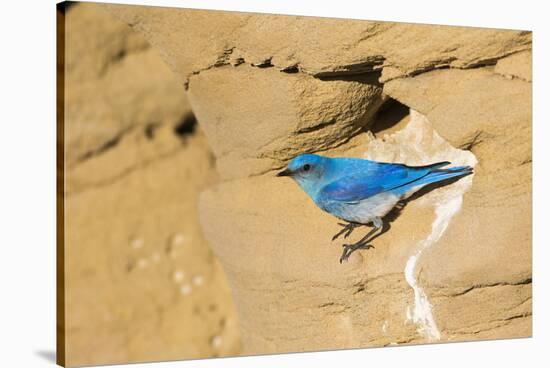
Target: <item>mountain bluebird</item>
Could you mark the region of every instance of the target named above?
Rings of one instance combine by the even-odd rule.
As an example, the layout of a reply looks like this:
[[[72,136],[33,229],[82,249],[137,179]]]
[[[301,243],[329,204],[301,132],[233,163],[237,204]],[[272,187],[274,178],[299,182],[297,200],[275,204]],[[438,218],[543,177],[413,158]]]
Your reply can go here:
[[[384,227],[382,218],[390,212],[396,205],[427,185],[453,178],[459,178],[471,174],[473,170],[470,166],[459,166],[443,169],[451,162],[440,162],[424,166],[409,166],[402,164],[377,162],[364,159],[352,158],[330,158],[312,154],[302,154],[291,160],[286,168],[276,176],[289,176],[297,182],[318,207],[334,216],[347,222],[347,224],[338,224],[345,227],[332,238],[333,241],[345,232],[344,238],[348,237],[356,227],[370,224],[374,227],[369,233],[356,243],[343,245],[344,249],[339,263],[348,259],[355,250],[369,248],[369,238]]]

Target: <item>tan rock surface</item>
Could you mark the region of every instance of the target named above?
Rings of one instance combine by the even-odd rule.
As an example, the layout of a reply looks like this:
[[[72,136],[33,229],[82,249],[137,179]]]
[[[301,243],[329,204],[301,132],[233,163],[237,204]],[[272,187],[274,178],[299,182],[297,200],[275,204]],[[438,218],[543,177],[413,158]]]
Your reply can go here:
[[[217,68],[203,72],[192,79],[188,94],[194,110],[206,122],[202,125],[217,157],[217,168],[223,178],[232,178],[260,174],[284,166],[285,162],[303,151],[326,150],[343,144],[364,130],[371,122],[374,114],[386,98],[382,96],[380,87],[360,81],[322,81],[306,75],[287,75],[273,69],[264,70],[244,65]],[[222,103],[212,103],[212,101],[225,101]]]
[[[436,318],[452,338],[468,340],[476,336],[486,338],[499,336],[499,327],[512,323],[517,326],[510,336],[525,336],[530,334],[531,322],[531,190],[531,85],[524,80],[504,78],[489,68],[472,70],[450,70],[436,71],[410,79],[398,79],[385,84],[385,91],[406,104],[424,111],[439,132],[458,147],[468,148],[480,160],[476,169],[475,184],[465,198],[464,207],[442,239],[448,246],[431,248],[421,262],[422,274],[420,278],[429,291],[438,297],[434,298]],[[455,317],[460,304],[464,310],[459,321]]]
[[[498,61],[495,67],[495,72],[504,76],[509,79],[515,78],[519,78],[530,83],[532,79],[532,55],[530,50],[508,56],[508,57],[498,60]]]
[[[447,341],[526,336],[531,335],[531,89],[529,79],[531,32],[373,22],[119,6],[106,8],[144,34],[188,88],[191,105],[215,153],[223,182],[203,192],[200,201],[200,217],[205,235],[225,269],[234,294],[246,354],[388,345],[396,343]],[[461,182],[437,189],[408,204],[392,222],[390,231],[372,241],[376,249],[355,253],[347,264],[339,265],[340,243],[329,240],[338,229],[335,218],[320,211],[292,181],[274,177],[274,172],[296,153],[309,152],[360,157],[372,152],[406,161],[414,159],[414,151],[399,148],[415,146],[416,139],[397,140],[411,124],[408,107],[423,114],[444,142],[427,157],[450,154],[446,143],[472,153],[478,162],[471,186],[458,197],[449,195]],[[420,140],[430,151],[432,132],[416,128]],[[453,202],[453,208],[440,207]],[[395,139],[397,145],[384,144]]]
[[[68,8],[66,36],[67,66],[66,75],[66,158],[65,311],[66,363],[71,366],[236,355],[241,349],[236,315],[223,271],[207,245],[198,224],[197,201],[199,191],[217,180],[210,148],[202,132],[196,125],[183,88],[162,60],[143,38],[95,4],[78,4]]]
[[[143,129],[148,125],[155,126],[164,124],[177,125],[191,110],[180,85],[158,55],[157,51],[153,50],[145,39],[126,25],[107,13],[96,4],[81,4],[69,8],[65,23],[66,45],[65,52],[66,100],[66,159],[70,168],[116,143],[119,138],[129,131],[136,128]]]
[[[399,70],[399,75],[407,75],[442,67],[465,68],[492,63],[503,56],[530,49],[531,37],[530,32],[477,28],[366,21],[357,20],[269,15],[156,7],[144,8],[120,5],[106,5],[112,12],[140,31],[157,47],[170,65],[185,81],[193,74],[214,66],[243,62],[257,64],[270,64],[281,70],[295,67],[312,75],[358,73],[390,66]]]

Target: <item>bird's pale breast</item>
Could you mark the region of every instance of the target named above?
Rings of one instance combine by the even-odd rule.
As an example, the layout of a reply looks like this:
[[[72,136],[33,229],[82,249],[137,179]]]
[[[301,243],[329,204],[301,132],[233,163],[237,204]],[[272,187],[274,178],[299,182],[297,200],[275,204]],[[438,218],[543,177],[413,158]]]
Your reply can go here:
[[[385,216],[398,202],[401,198],[397,195],[385,192],[387,193],[381,193],[360,201],[354,202],[326,201],[322,203],[317,203],[319,207],[337,217],[347,221],[367,224],[375,218]]]

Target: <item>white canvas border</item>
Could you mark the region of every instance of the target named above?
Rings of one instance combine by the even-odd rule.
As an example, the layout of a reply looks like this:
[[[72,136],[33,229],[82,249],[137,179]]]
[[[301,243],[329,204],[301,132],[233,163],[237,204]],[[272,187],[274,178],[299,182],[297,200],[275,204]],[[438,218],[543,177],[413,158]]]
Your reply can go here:
[[[1,173],[0,197],[2,262],[0,268],[3,292],[0,313],[1,360],[5,366],[39,367],[54,365],[48,358],[55,347],[55,2],[39,0],[4,3],[0,24],[2,37],[2,129],[0,149]],[[534,195],[534,255],[533,259],[534,275],[534,338],[387,348],[217,359],[196,361],[122,365],[117,367],[284,367],[385,366],[459,367],[494,366],[503,367],[540,366],[538,358],[545,355],[549,339],[548,324],[548,253],[547,217],[549,179],[546,160],[550,157],[548,146],[544,141],[549,135],[549,39],[545,3],[541,1],[463,1],[459,2],[394,0],[387,2],[347,1],[330,2],[285,0],[255,2],[242,0],[220,1],[133,0],[108,2],[241,11],[439,24],[525,29],[534,30]]]

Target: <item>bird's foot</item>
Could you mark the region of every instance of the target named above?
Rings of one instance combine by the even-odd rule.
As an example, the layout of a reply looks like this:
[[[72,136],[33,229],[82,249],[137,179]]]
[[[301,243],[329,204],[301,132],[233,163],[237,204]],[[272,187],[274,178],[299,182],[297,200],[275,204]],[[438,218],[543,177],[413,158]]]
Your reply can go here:
[[[342,261],[347,261],[351,254],[355,251],[359,249],[364,249],[375,248],[371,244],[358,242],[360,243],[348,244],[343,244],[343,252],[340,258],[340,263],[344,262]]]
[[[349,222],[351,223],[343,224],[345,223],[337,223],[344,228],[341,230],[336,234],[332,237],[332,241],[336,240],[340,235],[344,234],[344,238],[346,238],[352,233],[355,228],[361,226],[361,224],[354,223]]]

